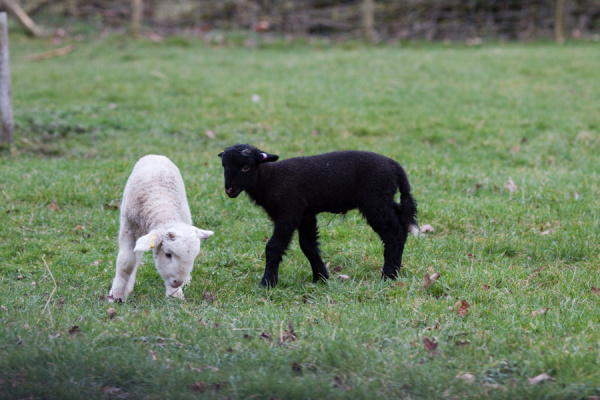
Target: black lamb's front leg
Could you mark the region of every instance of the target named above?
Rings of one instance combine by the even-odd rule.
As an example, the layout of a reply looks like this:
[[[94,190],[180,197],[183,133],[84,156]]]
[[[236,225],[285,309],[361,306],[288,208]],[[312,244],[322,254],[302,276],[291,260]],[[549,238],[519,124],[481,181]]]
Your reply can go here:
[[[278,282],[278,273],[279,265],[288,247],[294,232],[296,228],[296,224],[284,223],[279,223],[275,223],[274,231],[266,246],[266,266],[265,271],[260,283],[260,286],[265,287],[275,287]]]
[[[318,237],[319,239],[316,215],[305,215],[299,227],[299,242],[301,249],[309,261],[313,272],[313,282],[326,281],[329,277],[327,269],[320,255]]]

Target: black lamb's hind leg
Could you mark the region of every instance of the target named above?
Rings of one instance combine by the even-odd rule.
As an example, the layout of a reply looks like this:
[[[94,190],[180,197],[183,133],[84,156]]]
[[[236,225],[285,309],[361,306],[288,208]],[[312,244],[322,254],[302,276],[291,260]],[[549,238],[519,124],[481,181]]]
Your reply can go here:
[[[376,206],[372,205],[361,209],[362,214],[366,217],[368,223],[379,236],[384,244],[384,265],[382,271],[382,279],[396,279],[400,270],[402,261],[402,257],[407,235],[406,229],[402,224],[394,209],[393,203],[389,204],[388,203],[382,204],[380,203]]]
[[[320,255],[318,239],[318,232],[316,215],[308,215],[303,218],[298,230],[300,247],[310,263],[313,273],[313,282],[328,280],[329,275]]]
[[[265,271],[260,283],[260,286],[265,287],[275,287],[278,282],[278,273],[279,265],[288,247],[296,227],[294,224],[284,223],[275,223],[274,231],[266,246],[266,264]]]

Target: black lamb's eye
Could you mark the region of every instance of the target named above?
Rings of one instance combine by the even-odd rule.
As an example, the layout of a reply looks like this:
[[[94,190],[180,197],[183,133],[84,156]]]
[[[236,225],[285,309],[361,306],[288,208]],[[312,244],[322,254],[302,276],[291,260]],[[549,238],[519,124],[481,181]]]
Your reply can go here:
[[[172,254],[170,253],[165,253],[165,256],[169,259],[173,258],[172,257]]]
[[[246,165],[242,167],[242,172],[248,172],[250,170],[250,166]]]

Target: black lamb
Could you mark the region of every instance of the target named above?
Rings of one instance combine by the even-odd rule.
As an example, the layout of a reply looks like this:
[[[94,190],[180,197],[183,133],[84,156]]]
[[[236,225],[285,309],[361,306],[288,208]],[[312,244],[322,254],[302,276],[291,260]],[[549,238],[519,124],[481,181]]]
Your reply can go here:
[[[409,231],[418,234],[416,218],[417,206],[410,192],[410,186],[405,171],[396,161],[375,153],[363,151],[340,151],[311,156],[292,158],[276,162],[280,156],[267,153],[247,144],[237,144],[220,152],[224,173],[226,194],[231,198],[236,198],[244,189],[254,202],[264,208],[274,224],[274,231],[266,246],[266,269],[260,285],[273,287],[277,285],[279,265],[296,229],[298,230],[300,247],[311,264],[314,282],[329,279],[329,274],[320,256],[316,214],[321,212],[342,213],[357,208],[384,243],[384,262],[382,278],[396,279],[401,266],[403,250]],[[401,195],[400,205],[393,200],[398,189]]]

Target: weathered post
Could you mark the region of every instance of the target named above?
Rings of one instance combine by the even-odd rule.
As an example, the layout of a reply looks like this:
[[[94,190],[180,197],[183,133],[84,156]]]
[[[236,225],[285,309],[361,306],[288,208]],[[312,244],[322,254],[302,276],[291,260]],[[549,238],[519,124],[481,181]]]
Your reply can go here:
[[[7,15],[5,12],[0,12],[0,145],[13,143],[13,131],[14,127],[12,111],[11,81],[10,76],[9,51],[8,38]]]
[[[141,30],[143,15],[143,0],[132,0],[132,8],[131,25],[131,29],[134,36],[138,36],[140,34]]]
[[[376,36],[374,24],[374,16],[375,12],[374,7],[374,0],[363,0],[362,6],[363,36],[365,40],[372,43],[376,41]]]
[[[555,24],[554,31],[555,41],[559,44],[564,42],[565,38],[564,16],[565,4],[565,0],[556,0],[555,13]]]

